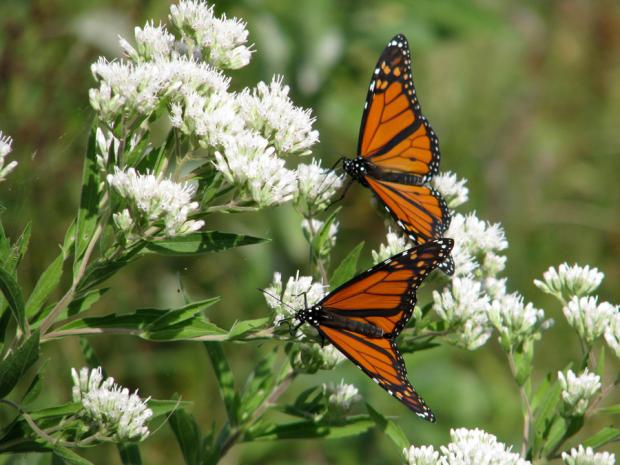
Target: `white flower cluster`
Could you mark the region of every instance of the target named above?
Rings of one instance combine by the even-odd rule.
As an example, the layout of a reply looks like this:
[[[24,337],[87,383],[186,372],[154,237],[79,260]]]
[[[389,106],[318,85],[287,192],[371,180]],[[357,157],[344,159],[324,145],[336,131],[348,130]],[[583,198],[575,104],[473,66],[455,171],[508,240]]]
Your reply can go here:
[[[243,199],[255,201],[260,208],[285,202],[292,199],[295,194],[296,186],[296,179],[295,172],[286,168],[284,160],[277,157],[273,148],[268,145],[268,141],[257,133],[247,132],[224,140],[224,150],[215,152],[215,165],[229,183],[237,186]]]
[[[313,305],[322,299],[325,294],[325,286],[320,283],[314,282],[311,276],[300,276],[298,271],[294,277],[292,275],[288,280],[286,285],[283,289],[281,273],[276,272],[271,285],[266,289],[265,296],[266,302],[275,311],[275,320],[294,317],[295,313],[300,310]]]
[[[297,168],[297,180],[298,184],[295,196],[295,204],[298,210],[304,215],[311,215],[326,208],[337,191],[341,188],[343,181],[342,177],[338,175],[332,170],[321,167],[321,161],[313,159],[310,164],[299,164]]]
[[[248,64],[252,53],[251,47],[246,46],[248,35],[245,22],[236,18],[228,19],[223,15],[220,19],[214,16],[213,6],[208,7],[206,2],[182,0],[179,4],[171,6],[169,18],[177,30],[184,35],[185,45],[189,47],[191,52],[199,54],[201,58],[217,68],[228,69],[238,69]]]
[[[437,291],[433,291],[433,309],[447,324],[451,328],[455,330],[451,337],[451,342],[469,350],[474,350],[485,344],[492,334],[492,327],[489,320],[489,313],[491,306],[490,298],[483,292],[481,283],[470,277],[455,277],[450,287],[444,288],[441,293]]]
[[[511,452],[510,448],[498,441],[495,436],[478,429],[470,430],[462,428],[450,430],[451,441],[448,445],[440,447],[441,454],[431,446],[424,446],[420,447],[412,446],[402,451],[409,465],[532,465],[529,461],[522,459],[517,453]]]
[[[488,314],[491,322],[500,334],[500,340],[503,346],[507,351],[518,346],[528,340],[536,340],[541,338],[541,330],[549,328],[553,324],[553,320],[545,320],[545,315],[543,310],[535,308],[532,303],[525,304],[522,296],[517,293],[510,293],[492,301]]]
[[[305,110],[294,105],[288,95],[291,89],[283,83],[282,77],[274,76],[270,84],[260,82],[254,90],[246,89],[237,96],[238,107],[249,128],[257,131],[270,142],[281,155],[287,155],[295,153],[304,155],[309,153],[309,149],[318,141],[319,136],[318,131],[311,129],[315,119],[311,115],[310,110]]]
[[[386,244],[381,244],[378,251],[373,250],[371,251],[373,263],[377,264],[397,254],[402,252],[408,248],[413,246],[409,240],[402,234],[398,234],[392,231],[390,227],[386,236]]]
[[[12,151],[12,138],[3,134],[0,129],[0,182],[2,182],[10,172],[14,170],[17,165],[17,161],[12,161],[5,166],[5,159],[8,154]]]
[[[123,171],[115,167],[115,173],[107,176],[107,181],[120,195],[129,204],[130,208],[114,214],[114,221],[118,228],[126,235],[143,233],[144,229],[154,225],[158,222],[163,222],[165,236],[175,236],[188,234],[201,228],[205,222],[201,220],[191,220],[187,217],[198,208],[198,202],[191,201],[196,189],[195,185],[186,183],[180,184],[168,179],[160,179],[151,174],[141,174],[132,168]]]
[[[449,208],[455,208],[467,202],[469,193],[469,189],[465,185],[467,181],[466,179],[458,179],[456,174],[448,171],[449,172],[442,172],[432,178],[432,184],[442,196]]]
[[[71,370],[74,385],[72,389],[73,401],[81,403],[84,410],[84,415],[88,420],[97,424],[101,433],[112,436],[116,441],[143,440],[150,434],[146,423],[153,413],[147,406],[148,399],[144,401],[138,396],[137,391],[131,395],[127,388],[117,385],[111,377],[103,380],[101,367],[90,370],[84,366],[79,372],[75,369]]]
[[[589,373],[587,367],[583,373],[578,376],[570,369],[566,374],[558,371],[558,379],[562,389],[562,398],[570,414],[580,416],[584,414],[590,402],[599,389],[601,388],[600,377],[593,373]]]
[[[590,346],[607,331],[610,335],[610,329],[613,329],[613,324],[618,317],[619,308],[607,302],[598,303],[598,297],[580,297],[574,296],[563,308],[564,314],[570,325],[574,327],[581,338]]]
[[[595,453],[591,447],[584,448],[583,445],[579,445],[578,448],[571,449],[570,454],[566,452],[562,452],[562,459],[565,465],[615,465],[615,455],[608,452]]]
[[[221,171],[226,181],[239,189],[235,201],[250,202],[260,208],[289,201],[296,195],[298,184],[308,186],[309,179],[301,177],[298,183],[298,172],[287,168],[279,157],[295,153],[307,153],[318,140],[318,132],[312,128],[314,120],[309,111],[296,106],[290,100],[288,86],[283,85],[281,78],[274,78],[270,84],[261,83],[254,89],[246,89],[238,94],[229,91],[230,80],[221,70],[240,68],[250,61],[251,51],[247,44],[248,33],[245,23],[236,18],[216,17],[212,6],[203,1],[182,0],[179,4],[171,6],[169,18],[172,26],[171,32],[164,26],[149,22],[142,28],[135,28],[135,46],[122,38],[120,43],[128,59],[109,62],[102,58],[91,66],[92,73],[99,86],[90,90],[90,102],[102,121],[112,128],[119,124],[134,127],[151,115],[166,111],[172,126],[203,148],[216,168]],[[326,193],[311,191],[306,194],[316,194],[319,204],[326,202],[337,188],[339,178],[332,174],[321,173],[329,187]],[[123,159],[121,154],[115,158],[121,167]]]
[[[545,293],[554,295],[561,299],[567,299],[567,296],[582,296],[590,294],[599,287],[604,277],[604,273],[601,272],[596,268],[588,266],[583,267],[576,264],[571,266],[566,263],[562,263],[558,268],[550,267],[543,275],[543,280],[534,280],[534,284]]]
[[[506,258],[498,253],[507,248],[508,244],[503,229],[499,223],[492,224],[478,219],[474,212],[464,216],[458,212],[453,217],[445,236],[455,239],[455,243],[452,253],[455,264],[455,276],[466,275],[476,272],[479,277],[493,276],[504,270]]]
[[[553,295],[563,303],[563,312],[569,324],[575,329],[582,340],[586,345],[591,346],[598,339],[603,336],[610,347],[620,358],[620,306],[605,302],[598,303],[598,296],[590,296],[601,284],[605,274],[594,267],[563,263],[556,268],[550,267],[543,275],[543,280],[534,280],[534,284],[544,292]]]
[[[359,401],[361,397],[357,388],[353,385],[344,383],[343,379],[338,385],[331,384],[323,385],[325,391],[328,397],[328,401],[329,405],[340,412],[347,412],[351,409],[351,404]]]

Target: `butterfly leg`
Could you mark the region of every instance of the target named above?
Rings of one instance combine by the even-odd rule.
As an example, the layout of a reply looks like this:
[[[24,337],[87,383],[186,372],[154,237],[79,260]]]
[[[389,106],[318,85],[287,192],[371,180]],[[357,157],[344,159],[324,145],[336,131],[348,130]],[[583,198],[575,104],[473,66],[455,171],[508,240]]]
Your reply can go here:
[[[324,210],[325,212],[329,209],[335,204],[341,201],[345,196],[347,192],[351,186],[354,180],[353,178],[350,178],[345,186],[345,187],[341,195],[335,200],[330,203]]]

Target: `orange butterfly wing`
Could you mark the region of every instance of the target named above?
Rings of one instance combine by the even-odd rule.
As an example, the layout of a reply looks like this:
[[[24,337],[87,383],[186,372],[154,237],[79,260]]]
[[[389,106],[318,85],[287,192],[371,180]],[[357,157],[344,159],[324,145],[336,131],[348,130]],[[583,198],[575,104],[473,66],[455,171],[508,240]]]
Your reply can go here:
[[[421,417],[431,422],[436,421],[433,413],[423,400],[416,392],[407,377],[406,368],[402,357],[392,339],[376,338],[369,338],[350,331],[337,329],[321,326],[318,331],[347,357],[358,366],[370,377],[390,394],[399,400]]]
[[[357,276],[330,293],[319,304],[326,312],[333,313],[355,321],[370,324],[382,329],[387,337],[396,337],[402,330],[410,318],[416,302],[416,290],[427,275],[441,262],[447,258],[454,242],[450,238],[429,242],[394,256]]]
[[[358,143],[358,154],[367,159],[383,171],[392,171],[417,175],[423,181],[438,173],[440,156],[438,140],[426,118],[422,115],[413,82],[409,47],[406,38],[399,34],[393,38],[380,56],[372,78],[365,105]]]
[[[425,277],[440,263],[448,257],[454,241],[450,239],[441,239],[436,241],[431,241],[392,257],[361,274],[334,290],[318,304],[325,313],[337,315],[353,322],[359,322],[372,325],[384,331],[384,337],[370,337],[346,328],[329,326],[329,320],[315,325],[320,333],[383,388],[420,416],[429,421],[435,421],[434,415],[414,389],[408,379],[404,362],[395,343],[395,339],[410,319],[416,300],[415,292]]]
[[[374,178],[366,177],[366,181],[401,228],[405,230],[411,239],[416,243],[422,243],[431,238],[442,236],[449,224],[449,211],[444,201],[436,190],[425,185],[415,185],[397,183]]]

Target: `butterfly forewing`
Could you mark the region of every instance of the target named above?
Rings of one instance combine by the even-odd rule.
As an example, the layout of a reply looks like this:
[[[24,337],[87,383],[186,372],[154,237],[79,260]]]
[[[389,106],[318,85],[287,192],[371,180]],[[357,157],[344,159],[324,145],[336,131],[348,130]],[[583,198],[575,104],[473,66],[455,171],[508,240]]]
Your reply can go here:
[[[389,43],[379,58],[370,83],[361,124],[358,146],[358,155],[371,160],[374,165],[383,170],[414,174],[424,178],[438,173],[440,155],[438,141],[430,125],[421,112],[413,81],[410,52],[406,37],[397,34]]]
[[[410,317],[416,301],[415,292],[424,278],[447,256],[451,247],[452,240],[442,240],[429,242],[421,246],[406,251],[389,259],[352,279],[332,292],[319,303],[325,311],[330,312],[358,321],[371,324],[382,329],[385,333],[396,337],[405,326]]]

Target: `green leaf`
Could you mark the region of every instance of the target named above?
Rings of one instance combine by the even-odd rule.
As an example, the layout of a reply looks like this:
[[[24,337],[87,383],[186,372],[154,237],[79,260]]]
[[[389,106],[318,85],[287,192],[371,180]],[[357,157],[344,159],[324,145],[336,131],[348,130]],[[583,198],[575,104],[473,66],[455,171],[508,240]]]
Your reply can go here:
[[[612,441],[617,441],[620,437],[620,428],[614,427],[604,427],[599,431],[595,434],[584,441],[583,444],[586,447],[590,447],[597,448],[602,446]]]
[[[32,411],[29,413],[33,420],[37,421],[47,419],[55,419],[61,417],[77,414],[81,410],[82,406],[79,402],[72,402],[70,403],[62,404],[57,406],[49,407],[34,411]]]
[[[0,268],[0,289],[5,297],[12,315],[21,329],[25,332],[26,326],[24,301],[22,291],[12,275],[3,268]]]
[[[124,465],[141,465],[142,463],[139,447],[136,443],[122,443],[117,445],[117,449],[118,449],[121,460]]]
[[[246,245],[256,244],[268,241],[268,239],[254,237],[214,231],[205,231],[146,243],[146,251],[166,255],[176,256],[199,255],[208,252],[215,252]]]
[[[512,353],[513,355],[516,369],[515,378],[519,386],[523,386],[529,379],[533,368],[533,341],[525,341],[524,347],[520,348]]]
[[[27,318],[34,315],[40,310],[46,299],[49,295],[58,285],[62,276],[63,264],[66,258],[65,252],[63,250],[57,257],[40,276],[35,286],[26,303],[25,310]]]
[[[96,228],[99,210],[99,203],[101,198],[99,186],[99,178],[96,157],[96,128],[94,125],[91,131],[89,137],[83,171],[82,182],[80,205],[77,217],[75,237],[74,272],[74,277],[82,262],[83,256]]]
[[[330,286],[332,290],[338,287],[351,279],[355,276],[358,262],[360,255],[365,243],[363,241],[354,247],[333,272],[330,281]]]
[[[36,362],[39,356],[39,334],[36,330],[29,339],[20,346],[6,359],[0,362],[0,399],[9,394],[18,382],[25,371]]]
[[[173,431],[182,453],[186,465],[202,465],[201,457],[202,453],[201,446],[202,441],[200,429],[193,417],[183,410],[177,410],[170,416],[169,423]]]
[[[51,445],[51,448],[54,455],[62,459],[66,464],[75,465],[93,465],[91,462],[82,457],[71,450],[65,447],[56,445]]]
[[[36,400],[41,392],[43,387],[43,383],[45,366],[47,363],[45,360],[38,369],[37,373],[33,379],[22,399],[21,405],[24,406],[29,404]]]
[[[234,387],[234,379],[233,375],[222,348],[221,343],[217,342],[205,342],[204,344],[212,364],[218,383],[220,394],[224,402],[228,417],[228,421],[231,426],[236,426],[238,423],[239,400]]]
[[[226,331],[207,321],[200,314],[187,319],[186,307],[174,310],[148,309],[138,309],[135,313],[127,314],[112,314],[100,317],[92,317],[76,320],[56,329],[55,332],[78,329],[90,328],[109,329],[113,332],[132,334],[147,340],[167,341],[176,340],[188,340],[203,337],[215,336],[220,339],[225,339]],[[183,320],[168,326],[159,326],[154,328],[151,326],[164,315],[171,320]]]
[[[235,340],[242,339],[248,335],[262,329],[266,328],[271,320],[269,317],[255,319],[239,321],[235,322],[229,331],[228,336],[228,340]]]
[[[534,433],[533,450],[536,456],[538,451],[543,447],[549,434],[549,430],[557,413],[559,405],[561,401],[561,387],[556,377],[549,373],[533,398],[532,407],[535,419],[533,427]]]
[[[147,403],[149,408],[153,411],[153,418],[174,413],[182,409],[191,407],[192,402],[176,400],[177,399],[167,400],[150,399]]]
[[[583,425],[584,421],[583,416],[566,418],[562,417],[556,417],[549,430],[543,450],[543,456],[548,457],[554,455],[556,451],[561,445],[564,442],[579,431]]]
[[[80,295],[93,287],[103,282],[125,266],[132,262],[138,255],[143,248],[145,244],[139,243],[120,257],[114,260],[98,260],[90,265],[88,267],[83,277],[79,283],[76,292]]]
[[[199,314],[220,300],[220,296],[199,301],[193,302],[178,309],[168,310],[164,311],[162,315],[147,326],[147,331],[154,332],[167,329],[174,325],[188,320]]]
[[[258,425],[259,427],[250,429],[242,438],[243,441],[265,440],[298,439],[318,438],[331,439],[355,436],[359,435],[367,431],[375,425],[374,421],[367,415],[359,415],[346,418],[340,424],[318,424],[310,420],[277,424]]]
[[[102,288],[100,289],[95,289],[87,292],[79,296],[72,301],[69,305],[67,311],[67,316],[72,316],[83,312],[90,309],[92,305],[98,301],[108,290],[110,288]]]
[[[270,351],[260,360],[247,380],[245,385],[241,392],[240,401],[240,419],[242,422],[247,420],[251,415],[267,398],[270,394],[276,381],[274,362],[276,359],[276,351]]]
[[[600,409],[601,412],[611,414],[620,414],[620,404],[616,404],[616,405],[611,406]]]
[[[377,412],[371,405],[367,403],[366,406],[371,418],[372,418],[378,428],[392,440],[396,446],[397,450],[402,450],[405,448],[409,447],[410,443],[406,435],[400,427],[396,423]]]
[[[311,242],[311,246],[314,254],[318,254],[324,249],[326,240],[329,240],[329,233],[332,223],[336,220],[336,216],[342,207],[338,207],[333,211],[325,221],[318,232]]]

